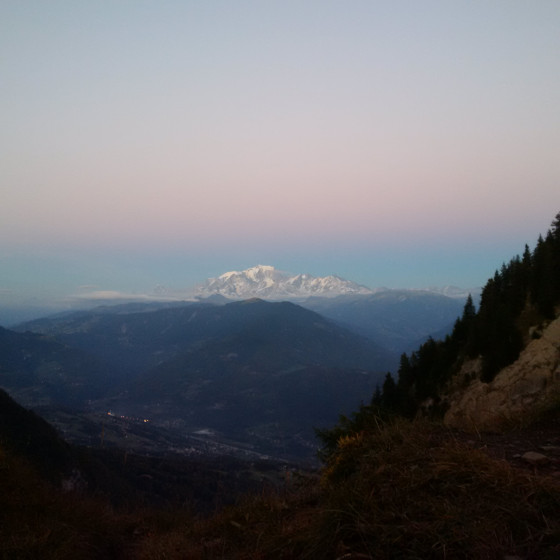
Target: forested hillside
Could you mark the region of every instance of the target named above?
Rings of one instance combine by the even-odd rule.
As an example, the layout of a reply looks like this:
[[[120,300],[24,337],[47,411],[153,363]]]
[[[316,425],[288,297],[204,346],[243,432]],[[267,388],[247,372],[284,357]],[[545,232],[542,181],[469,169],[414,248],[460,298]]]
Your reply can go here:
[[[533,251],[526,245],[523,253],[514,257],[502,266],[486,284],[482,291],[479,309],[476,310],[471,297],[467,299],[462,315],[455,323],[452,333],[440,342],[430,338],[414,352],[402,355],[396,380],[391,374],[387,374],[383,385],[373,397],[373,405],[409,417],[414,416],[421,405],[429,403],[432,412],[442,412],[440,405],[440,392],[466,359],[480,357],[482,361],[481,381],[490,382],[501,369],[515,361],[531,336],[539,336],[537,327],[554,318],[560,299],[560,213],[558,213],[545,237],[540,235]]]

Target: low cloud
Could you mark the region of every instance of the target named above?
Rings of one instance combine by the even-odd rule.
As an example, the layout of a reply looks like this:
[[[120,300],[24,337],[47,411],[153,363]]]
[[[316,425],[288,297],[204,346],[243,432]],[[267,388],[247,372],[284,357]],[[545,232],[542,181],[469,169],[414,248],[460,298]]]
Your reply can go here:
[[[153,299],[156,297],[145,294],[140,294],[130,293],[113,290],[94,290],[92,291],[85,291],[82,293],[74,295],[73,298],[83,300],[81,299],[96,300],[124,300]]]
[[[141,293],[127,292],[115,290],[104,290],[96,289],[94,290],[87,290],[70,297],[75,301],[92,301],[119,302],[142,301],[178,301],[185,298],[185,294],[153,293]]]

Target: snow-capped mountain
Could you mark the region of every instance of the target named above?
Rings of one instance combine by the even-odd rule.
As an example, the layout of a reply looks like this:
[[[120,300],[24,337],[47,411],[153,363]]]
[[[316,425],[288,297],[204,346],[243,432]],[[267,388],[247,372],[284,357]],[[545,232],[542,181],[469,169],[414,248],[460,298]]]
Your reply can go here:
[[[313,296],[332,297],[343,295],[368,294],[374,293],[369,288],[336,276],[316,277],[306,274],[300,274],[292,276],[277,270],[272,266],[259,265],[243,271],[235,271],[227,272],[216,278],[211,278],[195,289],[195,297],[207,297],[218,295],[233,299],[245,299],[255,297],[266,299],[299,298],[305,298]]]

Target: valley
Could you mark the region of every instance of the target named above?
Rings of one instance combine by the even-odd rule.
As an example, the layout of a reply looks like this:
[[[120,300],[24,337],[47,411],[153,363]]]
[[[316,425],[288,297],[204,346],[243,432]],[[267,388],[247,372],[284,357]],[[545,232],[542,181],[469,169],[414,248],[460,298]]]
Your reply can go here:
[[[449,329],[462,307],[460,299],[414,291],[374,293],[341,278],[283,277],[271,267],[256,267],[245,272],[225,274],[212,294],[210,280],[206,288],[208,299],[175,303],[139,302],[58,314],[33,320],[0,332],[0,342],[6,349],[0,374],[0,383],[20,403],[41,413],[69,442],[94,447],[119,447],[138,453],[195,456],[228,454],[233,457],[317,465],[317,443],[315,431],[334,424],[340,414],[348,414],[362,403],[368,403],[387,371],[396,370],[399,353],[430,334]],[[298,296],[322,293],[296,302],[223,298],[222,291],[240,290],[239,285],[261,294],[263,285],[271,296],[286,292],[286,286],[298,286]]]

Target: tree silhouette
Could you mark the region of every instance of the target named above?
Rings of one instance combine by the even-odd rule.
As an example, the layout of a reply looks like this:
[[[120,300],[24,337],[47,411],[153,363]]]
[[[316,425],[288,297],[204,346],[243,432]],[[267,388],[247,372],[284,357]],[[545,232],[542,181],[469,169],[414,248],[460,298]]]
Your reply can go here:
[[[520,319],[524,313],[533,321],[546,320],[555,317],[560,300],[560,211],[555,217],[546,236],[540,235],[532,253],[526,243],[523,255],[513,257],[508,264],[504,263],[487,282],[482,291],[478,312],[475,308],[472,296],[468,296],[461,316],[456,320],[451,333],[442,341],[436,341],[430,338],[409,356],[404,353],[400,359],[397,384],[389,373],[386,377],[381,392],[376,393],[374,402],[405,416],[413,416],[423,401],[430,397],[437,398],[441,390],[457,370],[464,359],[481,356],[483,366],[481,381],[490,382],[500,370],[517,359],[523,346],[523,337],[518,325],[523,323]]]

